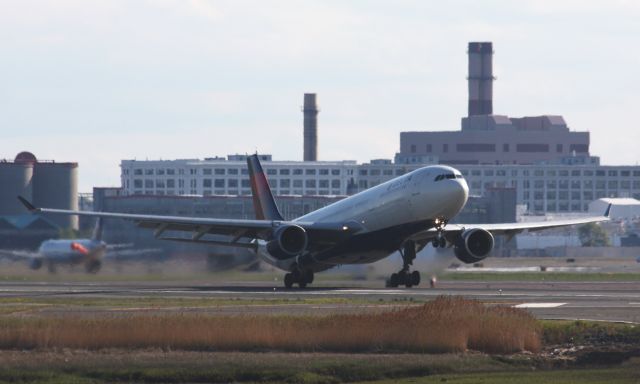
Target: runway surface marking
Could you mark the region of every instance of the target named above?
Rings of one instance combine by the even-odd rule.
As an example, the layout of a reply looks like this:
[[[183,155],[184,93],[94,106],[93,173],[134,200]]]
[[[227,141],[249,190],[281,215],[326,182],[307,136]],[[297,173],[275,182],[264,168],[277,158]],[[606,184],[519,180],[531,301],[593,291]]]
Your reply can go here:
[[[520,304],[513,306],[516,308],[556,308],[568,304],[566,303],[522,303],[524,304]]]

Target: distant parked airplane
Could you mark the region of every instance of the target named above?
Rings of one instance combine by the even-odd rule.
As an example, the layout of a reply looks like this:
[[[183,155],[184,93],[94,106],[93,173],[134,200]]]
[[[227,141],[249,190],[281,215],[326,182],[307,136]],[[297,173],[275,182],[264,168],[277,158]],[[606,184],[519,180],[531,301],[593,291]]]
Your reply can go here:
[[[30,268],[36,270],[41,268],[45,263],[50,273],[54,273],[58,265],[75,265],[84,264],[85,270],[89,273],[96,273],[100,270],[104,256],[130,254],[139,255],[157,250],[150,249],[140,250],[124,250],[133,246],[127,244],[109,245],[102,241],[103,223],[103,218],[98,218],[91,238],[85,239],[52,239],[43,241],[40,246],[37,252],[33,252],[17,250],[0,250],[0,256],[16,259],[30,259],[29,264]]]
[[[340,265],[372,263],[399,251],[404,262],[400,271],[391,275],[389,281],[390,285],[411,287],[420,284],[419,271],[409,271],[417,252],[430,243],[435,247],[454,247],[456,258],[465,263],[474,263],[488,257],[494,246],[494,235],[512,236],[525,230],[531,231],[608,220],[610,205],[603,216],[547,222],[489,224],[446,224],[463,209],[468,197],[468,186],[461,173],[454,168],[442,165],[426,166],[290,221],[284,220],[277,207],[257,155],[247,157],[256,216],[256,220],[243,220],[75,211],[35,207],[24,199],[19,198],[30,211],[111,218],[120,218],[134,221],[140,227],[153,229],[156,237],[160,239],[251,248],[265,261],[287,272],[284,277],[284,286],[289,289],[296,283],[302,288],[313,282],[315,273]],[[191,237],[163,236],[167,231],[187,233]]]

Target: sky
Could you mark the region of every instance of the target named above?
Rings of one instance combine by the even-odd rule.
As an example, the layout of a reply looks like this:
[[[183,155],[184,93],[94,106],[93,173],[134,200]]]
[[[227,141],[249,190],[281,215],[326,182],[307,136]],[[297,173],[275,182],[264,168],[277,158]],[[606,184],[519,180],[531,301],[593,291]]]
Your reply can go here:
[[[591,151],[603,164],[632,165],[640,163],[640,126],[636,111],[640,102],[640,1],[472,1],[376,0],[304,1],[110,0],[0,1],[0,158],[13,159],[19,151],[30,150],[40,159],[79,162],[80,192],[90,192],[93,186],[120,186],[120,159],[154,159],[203,158],[238,153],[271,153],[275,160],[302,160],[302,94],[317,93],[319,106],[319,160],[366,160],[392,157],[399,149],[399,132],[414,130],[458,130],[467,108],[467,42],[492,41],[494,45],[494,113],[516,117],[549,114],[563,115],[571,130],[591,132]]]

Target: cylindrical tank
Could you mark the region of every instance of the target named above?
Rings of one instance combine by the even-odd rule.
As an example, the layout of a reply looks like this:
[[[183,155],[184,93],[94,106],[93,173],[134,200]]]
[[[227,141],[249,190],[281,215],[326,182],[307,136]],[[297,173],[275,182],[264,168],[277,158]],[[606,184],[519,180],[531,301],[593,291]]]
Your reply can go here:
[[[33,177],[33,202],[35,206],[71,210],[78,210],[78,163],[37,162],[34,166]],[[49,219],[58,225],[62,228],[78,229],[78,216],[56,215],[44,215]]]
[[[28,213],[26,209],[18,200],[16,196],[22,196],[28,200],[32,200],[32,179],[34,167],[33,163],[29,162],[6,162],[0,162],[0,215],[16,215]]]
[[[303,122],[304,130],[304,150],[303,157],[304,161],[317,161],[317,116],[319,111],[317,107],[316,97],[316,93],[305,93],[304,96],[303,112],[304,118]]]

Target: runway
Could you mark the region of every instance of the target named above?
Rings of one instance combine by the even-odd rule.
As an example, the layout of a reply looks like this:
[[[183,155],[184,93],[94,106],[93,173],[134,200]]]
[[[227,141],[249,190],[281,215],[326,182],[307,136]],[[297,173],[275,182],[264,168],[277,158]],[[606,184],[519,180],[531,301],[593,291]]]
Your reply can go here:
[[[192,306],[169,306],[157,308],[144,307],[136,308],[84,307],[71,305],[63,309],[56,307],[49,310],[58,313],[94,314],[98,312],[168,311],[177,312],[195,311],[210,314],[285,313],[289,314],[304,313],[321,314],[375,310],[385,310],[395,306],[401,306],[432,299],[441,295],[457,295],[480,300],[490,305],[497,304],[525,308],[541,319],[580,319],[640,323],[640,282],[443,282],[435,288],[394,289],[375,287],[384,283],[376,281],[350,286],[340,286],[328,284],[305,289],[284,289],[275,284],[236,282],[209,284],[205,283],[145,282],[52,283],[48,282],[0,282],[0,298],[53,299],[116,299],[167,298],[167,300],[194,299],[238,300],[232,305]],[[326,304],[320,300],[312,304],[305,304],[302,299],[325,298]],[[284,303],[273,304],[274,299],[287,299]],[[240,299],[251,300],[251,305],[244,305]],[[295,304],[296,299],[300,299],[304,304]],[[46,307],[40,311],[46,313]]]

